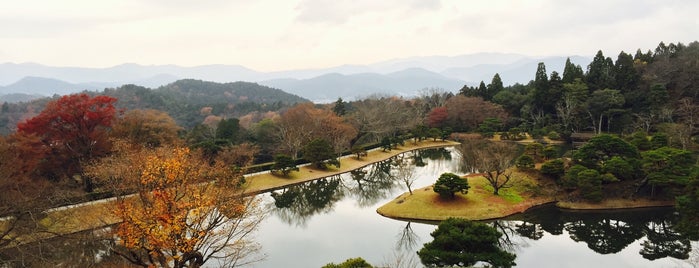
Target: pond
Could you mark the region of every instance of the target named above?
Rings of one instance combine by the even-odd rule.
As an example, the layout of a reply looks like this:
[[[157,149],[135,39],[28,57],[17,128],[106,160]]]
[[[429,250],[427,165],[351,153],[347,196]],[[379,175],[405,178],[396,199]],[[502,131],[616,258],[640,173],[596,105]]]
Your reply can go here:
[[[441,173],[448,172],[463,174],[458,153],[452,148],[423,150],[404,154],[397,158],[371,165],[359,171],[262,194],[260,198],[270,213],[254,236],[261,245],[266,259],[248,266],[257,268],[276,267],[321,267],[329,262],[339,263],[349,258],[360,257],[379,267],[422,267],[416,253],[424,244],[432,240],[430,233],[436,229],[436,223],[407,222],[383,217],[375,212],[378,207],[407,191],[404,181],[393,177],[409,175],[415,178],[412,190],[431,185]],[[552,206],[544,206],[504,219],[486,222],[504,234],[500,242],[505,249],[516,254],[517,267],[676,267],[699,267],[699,244],[683,237],[672,229],[676,216],[671,208],[583,212],[562,211]],[[103,229],[46,240],[31,246],[0,251],[0,267],[46,267],[53,266],[76,267],[93,267],[96,260],[107,267],[119,257],[109,253],[109,241],[94,238],[97,231],[99,237],[104,237]],[[415,160],[416,166],[396,165],[408,159]],[[217,267],[213,261],[207,267]]]
[[[402,181],[388,175],[396,173],[396,165],[389,160],[364,168],[362,172],[347,173],[339,176],[263,194],[264,202],[271,210],[271,214],[261,225],[255,239],[262,244],[267,259],[251,267],[320,267],[331,262],[339,263],[349,258],[361,257],[374,265],[389,267],[421,267],[416,251],[432,239],[429,234],[437,227],[433,224],[401,221],[382,217],[375,212],[377,208],[407,190]],[[517,254],[517,267],[589,267],[594,264],[603,267],[693,267],[699,263],[698,243],[683,238],[672,230],[673,210],[668,208],[606,212],[566,212],[549,205],[507,219],[488,222],[505,234],[501,241],[506,249]],[[411,188],[416,189],[432,184],[442,172],[461,173],[459,154],[450,148],[424,150],[405,154],[400,157],[416,159],[418,163],[412,174],[416,178]]]

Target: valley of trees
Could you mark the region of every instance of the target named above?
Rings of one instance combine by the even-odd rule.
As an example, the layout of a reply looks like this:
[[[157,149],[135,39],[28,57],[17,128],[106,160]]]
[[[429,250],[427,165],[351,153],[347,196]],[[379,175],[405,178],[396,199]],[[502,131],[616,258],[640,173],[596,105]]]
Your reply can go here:
[[[205,221],[223,215],[237,220],[241,229],[231,230],[232,234],[255,227],[242,224],[256,221],[255,202],[231,197],[217,191],[213,200],[200,195],[180,196],[182,192],[197,193],[188,186],[194,183],[215,183],[221,189],[239,189],[247,168],[271,168],[284,177],[301,161],[311,162],[318,168],[340,164],[332,161],[343,154],[357,153],[376,147],[387,150],[413,139],[461,138],[460,133],[468,132],[508,140],[520,140],[528,135],[541,142],[544,137],[573,143],[576,133],[599,134],[568,155],[557,155],[543,148],[531,148],[515,161],[514,148],[508,143],[491,144],[482,140],[463,139],[468,146],[491,149],[471,150],[474,171],[486,172],[496,194],[510,179],[506,169],[513,164],[552,180],[571,194],[573,200],[599,201],[606,197],[648,196],[653,198],[678,199],[680,213],[693,215],[685,224],[696,224],[699,206],[696,161],[696,138],[699,130],[699,42],[660,44],[654,50],[619,53],[615,60],[599,52],[585,69],[568,61],[562,73],[547,71],[543,63],[533,72],[534,78],[529,83],[504,86],[499,74],[475,87],[466,86],[454,93],[437,89],[426,89],[416,98],[377,96],[349,102],[340,99],[330,104],[314,104],[279,90],[243,82],[222,84],[195,80],[182,80],[154,90],[128,84],[118,88],[37,100],[25,103],[3,103],[0,109],[0,200],[0,248],[17,245],[13,231],[42,232],[35,216],[50,208],[109,196],[136,193],[142,203],[153,207],[135,207],[124,199],[116,213],[127,222],[145,217],[152,226],[168,226],[167,233],[150,233],[142,226],[119,225],[117,235],[123,238],[117,254],[137,265],[198,264],[214,255],[203,255],[198,239],[171,239],[226,223]],[[179,226],[175,224],[195,209],[202,218],[198,226]],[[249,248],[233,248],[240,253],[231,263],[241,264]],[[224,242],[240,246],[244,238],[232,235]],[[144,210],[157,211],[157,215],[145,215]],[[217,206],[215,211],[202,209]],[[212,239],[203,234],[200,239]]]

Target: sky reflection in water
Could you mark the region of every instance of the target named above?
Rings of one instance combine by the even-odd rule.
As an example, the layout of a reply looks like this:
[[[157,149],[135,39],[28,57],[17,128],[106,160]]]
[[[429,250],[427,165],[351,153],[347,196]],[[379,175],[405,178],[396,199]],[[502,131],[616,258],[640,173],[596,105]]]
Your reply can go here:
[[[265,202],[273,211],[268,219],[261,225],[256,237],[267,256],[267,260],[256,264],[251,267],[320,267],[331,262],[339,263],[349,258],[360,257],[375,265],[393,266],[398,258],[420,264],[416,253],[423,244],[432,240],[429,235],[436,227],[430,224],[412,223],[385,218],[374,212],[377,208],[407,190],[401,182],[381,177],[382,170],[390,172],[391,165],[384,163],[383,167],[367,167],[365,180],[358,182],[348,173],[315,185],[330,186],[330,190],[307,186],[295,190],[296,203],[282,209],[277,209],[273,198],[268,194],[263,195]],[[588,267],[593,264],[599,267],[693,267],[687,261],[696,260],[699,255],[697,242],[691,242],[690,260],[680,260],[668,257],[650,261],[641,257],[642,243],[647,240],[644,233],[651,229],[648,221],[671,224],[670,220],[657,220],[668,215],[668,210],[631,212],[625,214],[651,213],[648,217],[637,219],[615,213],[605,215],[592,213],[580,214],[562,213],[556,210],[544,209],[536,213],[528,214],[515,220],[493,223],[510,238],[507,248],[517,254],[517,267]],[[446,151],[423,153],[421,158],[427,165],[416,168],[413,189],[431,185],[442,172],[462,173],[459,169],[460,156],[449,147]],[[317,209],[306,207],[310,200],[326,201]],[[333,193],[332,197],[321,197],[318,192]],[[519,233],[528,233],[537,240],[524,237]],[[686,247],[687,245],[674,241],[675,246]],[[622,234],[626,239],[608,236]],[[610,254],[599,254],[590,248],[604,252]],[[521,220],[526,220],[530,225],[523,225]],[[575,241],[570,237],[576,237],[580,242]],[[607,216],[615,216],[610,221]]]

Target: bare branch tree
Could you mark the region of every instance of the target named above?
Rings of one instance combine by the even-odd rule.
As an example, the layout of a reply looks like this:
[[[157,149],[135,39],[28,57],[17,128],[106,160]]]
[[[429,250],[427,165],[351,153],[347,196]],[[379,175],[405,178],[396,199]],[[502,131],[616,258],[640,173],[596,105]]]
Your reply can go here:
[[[406,187],[411,195],[413,194],[411,187],[415,180],[415,170],[413,161],[411,156],[409,156],[406,154],[401,154],[394,159],[392,164],[394,168],[392,169],[391,174],[394,178],[398,179],[403,182]]]
[[[516,145],[506,142],[494,142],[484,139],[472,138],[463,140],[461,145],[457,147],[462,156],[463,163],[467,166],[478,172],[482,172],[483,175],[492,187],[494,195],[499,195],[499,189],[511,187],[512,172],[507,169],[512,166],[513,162],[517,155]]]

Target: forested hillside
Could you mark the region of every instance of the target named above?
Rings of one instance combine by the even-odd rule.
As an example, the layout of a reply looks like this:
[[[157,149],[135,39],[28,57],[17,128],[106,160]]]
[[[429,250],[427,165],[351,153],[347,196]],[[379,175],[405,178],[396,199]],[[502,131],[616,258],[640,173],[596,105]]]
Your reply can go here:
[[[667,45],[661,42],[656,49],[644,52],[639,49],[634,55],[622,51],[617,55],[615,60],[599,51],[590,64],[584,67],[567,62],[562,74],[555,72],[547,73],[545,64],[540,63],[534,74],[534,79],[525,85],[520,84],[504,87],[500,76],[496,73],[489,85],[483,82],[477,87],[463,87],[460,94],[476,97],[501,105],[509,114],[509,118],[503,124],[504,129],[518,127],[524,130],[545,134],[553,130],[565,135],[579,131],[594,132],[629,133],[640,130],[646,132],[664,130],[676,141],[687,145],[689,139],[697,134],[696,110],[699,93],[699,43],[693,42],[687,45],[671,43]]]
[[[282,108],[298,103],[309,102],[305,99],[285,92],[281,90],[247,82],[219,83],[188,79],[184,79],[152,90],[143,87],[132,85],[127,85],[114,89],[107,89],[99,93],[115,97],[119,100],[116,105],[120,108],[131,109],[154,109],[164,111],[174,118],[178,124],[188,129],[202,122],[209,114],[229,118],[240,117],[251,112],[259,112],[276,111]]]
[[[120,87],[106,89],[100,92],[85,92],[91,95],[105,95],[114,97],[118,100],[115,106],[120,109],[154,109],[166,112],[182,127],[190,128],[203,122],[207,115],[215,115],[225,117],[240,117],[251,112],[259,112],[276,111],[282,108],[298,103],[308,102],[309,101],[281,90],[246,82],[219,83],[188,79],[179,81],[154,89],[133,85],[124,85]],[[37,114],[43,107],[49,99],[44,98],[24,103],[4,103],[0,115],[0,133],[7,134],[13,131],[18,123]]]

